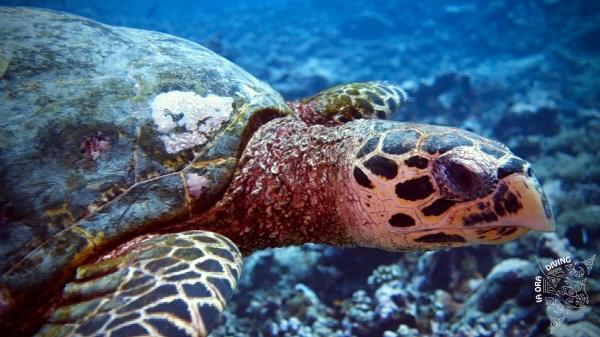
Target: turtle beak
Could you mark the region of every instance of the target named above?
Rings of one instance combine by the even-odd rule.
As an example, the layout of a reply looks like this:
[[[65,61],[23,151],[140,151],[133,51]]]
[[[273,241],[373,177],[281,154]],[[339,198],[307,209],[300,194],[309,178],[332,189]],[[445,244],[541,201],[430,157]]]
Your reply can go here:
[[[516,194],[522,206],[520,210],[506,219],[518,226],[531,230],[543,232],[551,232],[555,231],[555,224],[551,209],[548,200],[537,179],[530,173],[528,174],[516,174],[506,177],[504,181],[509,186],[509,190]]]
[[[548,201],[536,178],[531,174],[518,172],[512,174],[500,180],[503,187],[497,190],[488,200],[498,217],[497,221],[483,223],[479,226],[468,227],[461,230],[462,236],[466,238],[467,242],[479,244],[499,244],[517,239],[530,231],[547,232],[555,232],[555,224]],[[472,214],[474,209],[465,209],[466,213]],[[459,216],[456,225],[460,226],[460,220],[465,218]]]

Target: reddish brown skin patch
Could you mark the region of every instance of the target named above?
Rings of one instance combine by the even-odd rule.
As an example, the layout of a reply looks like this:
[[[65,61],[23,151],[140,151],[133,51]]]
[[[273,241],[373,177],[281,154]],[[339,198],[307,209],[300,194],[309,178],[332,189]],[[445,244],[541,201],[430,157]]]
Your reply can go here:
[[[96,160],[101,154],[107,151],[110,147],[110,139],[104,135],[100,132],[97,132],[96,135],[90,137],[86,137],[81,145],[81,150],[84,155],[86,159]]]
[[[268,123],[253,137],[241,158],[232,182],[221,201],[207,214],[201,214],[187,223],[186,227],[209,229],[221,233],[234,241],[244,254],[263,248],[299,244],[307,242],[318,242],[342,245],[350,243],[349,235],[339,215],[337,197],[347,195],[343,188],[347,182],[340,181],[340,177],[350,177],[350,156],[357,145],[349,139],[357,137],[352,130],[343,131],[345,126],[332,128],[320,126],[309,126],[301,121],[290,118],[283,118]]]
[[[293,110],[302,121],[309,125],[317,125],[334,126],[338,124],[331,120],[324,117],[320,114],[309,104],[298,102],[288,102],[288,106]]]

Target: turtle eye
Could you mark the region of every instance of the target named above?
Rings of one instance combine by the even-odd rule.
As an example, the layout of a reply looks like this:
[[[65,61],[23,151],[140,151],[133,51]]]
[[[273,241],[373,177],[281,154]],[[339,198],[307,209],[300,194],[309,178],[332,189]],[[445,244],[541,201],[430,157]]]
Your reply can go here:
[[[483,163],[452,156],[443,156],[436,160],[434,168],[434,175],[437,183],[445,197],[455,200],[471,200],[489,194],[495,185],[496,180],[492,176]]]
[[[466,192],[476,189],[477,179],[473,173],[468,168],[463,165],[454,162],[450,162],[443,166],[446,174],[452,184],[453,183],[459,189]]]

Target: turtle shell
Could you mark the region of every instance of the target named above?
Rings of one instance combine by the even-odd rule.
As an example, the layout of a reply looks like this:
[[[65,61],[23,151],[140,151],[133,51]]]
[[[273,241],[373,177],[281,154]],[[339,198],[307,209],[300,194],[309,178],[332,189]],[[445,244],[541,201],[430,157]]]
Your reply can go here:
[[[290,112],[279,94],[237,66],[200,45],[170,35],[134,29],[107,26],[78,16],[50,11],[20,8],[0,8],[0,35],[3,41],[0,47],[0,256],[0,304],[23,301],[24,294],[56,284],[60,286],[77,265],[134,236],[187,217],[208,208],[221,197],[232,176],[238,155],[252,132],[268,120]]]

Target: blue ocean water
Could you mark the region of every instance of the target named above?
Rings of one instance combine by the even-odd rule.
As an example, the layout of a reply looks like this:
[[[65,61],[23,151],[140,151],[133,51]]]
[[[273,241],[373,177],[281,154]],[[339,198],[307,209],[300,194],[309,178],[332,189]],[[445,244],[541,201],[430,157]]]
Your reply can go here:
[[[455,0],[388,1],[382,0],[183,1],[106,1],[76,0],[50,1],[0,1],[0,5],[41,7],[73,13],[107,24],[165,32],[197,42],[232,61],[275,88],[288,100],[302,98],[337,84],[357,81],[386,80],[401,84],[409,94],[409,103],[392,119],[460,127],[502,141],[518,155],[530,161],[549,198],[558,224],[556,233],[532,233],[508,244],[416,253],[393,253],[367,248],[339,248],[313,244],[260,251],[247,258],[238,290],[229,304],[222,323],[210,336],[302,337],[400,336],[549,336],[551,327],[554,336],[600,336],[600,263],[589,262],[600,249],[600,1],[588,0]],[[551,261],[568,257],[574,261],[588,261],[584,283],[570,283],[576,294],[585,294],[578,306],[568,307],[568,296],[556,296],[563,301],[561,305],[537,301],[536,279]]]

